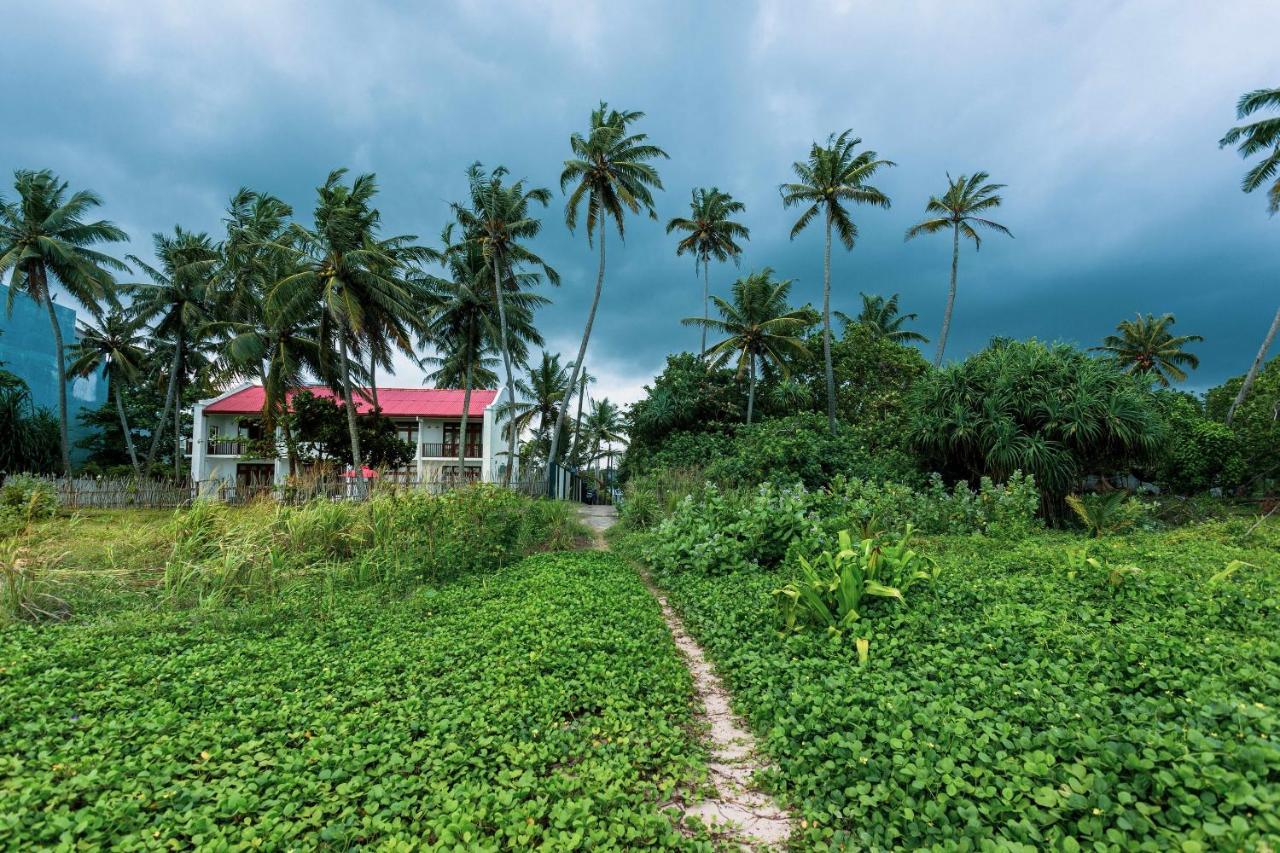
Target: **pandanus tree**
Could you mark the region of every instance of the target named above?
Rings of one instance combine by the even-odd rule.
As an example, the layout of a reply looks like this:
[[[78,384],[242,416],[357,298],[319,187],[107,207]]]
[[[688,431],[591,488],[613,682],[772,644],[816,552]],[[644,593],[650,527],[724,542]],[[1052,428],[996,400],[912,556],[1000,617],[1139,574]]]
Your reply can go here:
[[[650,161],[668,157],[665,151],[649,142],[647,134],[632,132],[631,125],[644,117],[644,112],[611,110],[603,100],[591,115],[587,134],[573,133],[570,139],[572,157],[565,162],[560,181],[562,192],[573,186],[566,203],[565,222],[571,232],[576,229],[581,211],[585,209],[585,228],[589,245],[598,238],[599,259],[595,288],[577,357],[573,363],[569,387],[570,395],[577,386],[579,373],[583,369],[592,329],[603,289],[606,258],[606,230],[610,219],[616,225],[620,240],[625,240],[625,218],[627,213],[637,214],[643,211],[656,220],[652,189],[662,190],[661,178]],[[562,406],[550,440],[546,466],[549,475],[556,461],[567,408]]]
[[[123,401],[123,385],[137,380],[146,355],[145,346],[137,322],[120,311],[112,311],[101,318],[97,324],[81,321],[78,342],[70,348],[71,363],[68,367],[68,376],[87,377],[105,369],[107,384],[116,407],[126,447],[135,476],[141,477],[142,473]]]
[[[424,307],[430,319],[420,344],[434,344],[441,354],[435,358],[439,366],[434,378],[454,380],[464,388],[458,455],[459,472],[465,468],[466,440],[472,390],[478,384],[485,385],[497,378],[486,364],[489,353],[501,350],[508,359],[522,363],[526,360],[528,344],[542,345],[543,341],[532,320],[534,310],[550,301],[526,289],[537,276],[530,273],[515,273],[512,278],[514,285],[506,294],[493,286],[493,267],[485,255],[482,242],[475,240],[454,241],[454,226],[451,222],[442,233],[443,250],[439,254],[446,271],[444,276],[424,274],[421,279],[426,300]],[[503,310],[497,309],[500,295],[503,299]]]
[[[928,342],[927,337],[916,331],[904,328],[904,324],[909,321],[915,321],[919,315],[915,313],[902,313],[899,306],[900,294],[894,293],[887,299],[881,295],[871,295],[861,293],[862,309],[856,317],[852,317],[839,311],[835,312],[846,330],[853,325],[860,325],[870,329],[878,336],[897,343]]]
[[[1236,145],[1241,156],[1247,158],[1262,153],[1262,160],[1246,172],[1242,182],[1242,190],[1248,194],[1270,183],[1267,191],[1269,212],[1274,215],[1280,208],[1280,116],[1274,116],[1230,129],[1220,141],[1220,146]],[[1256,380],[1267,353],[1280,330],[1280,307],[1278,307],[1269,328],[1237,394],[1226,414],[1226,423],[1230,425],[1239,407],[1248,396]],[[1280,88],[1254,90],[1242,96],[1237,103],[1237,118],[1242,120],[1265,108],[1280,109]]]
[[[113,271],[128,270],[122,262],[93,248],[102,244],[128,240],[126,233],[109,221],[85,219],[92,210],[101,205],[101,199],[91,191],[82,190],[68,195],[68,184],[49,171],[15,171],[14,186],[18,199],[9,203],[0,197],[0,276],[11,273],[6,312],[11,315],[15,297],[20,291],[47,309],[59,378],[67,375],[65,344],[54,306],[55,285],[94,315],[100,314],[102,303],[115,303]],[[58,381],[60,451],[63,474],[70,475],[70,449],[66,382]]]
[[[801,206],[805,209],[793,226],[790,237],[794,240],[819,214],[824,218],[825,236],[823,286],[823,350],[829,429],[834,434],[836,430],[836,393],[831,348],[831,248],[833,230],[847,251],[854,247],[858,232],[845,204],[868,204],[886,208],[891,205],[888,196],[868,183],[880,169],[896,164],[882,159],[872,150],[856,151],[862,140],[847,130],[838,135],[832,134],[824,146],[813,142],[807,161],[792,164],[797,181],[781,185],[780,192],[785,207]]]
[[[163,411],[155,427],[144,467],[149,471],[155,460],[170,412],[174,414],[174,474],[179,478],[182,473],[182,382],[189,370],[192,351],[201,348],[213,331],[215,316],[212,300],[212,281],[220,256],[219,249],[207,234],[190,232],[176,225],[172,235],[157,233],[153,235],[154,254],[160,265],[155,268],[133,254],[126,257],[152,281],[125,285],[122,289],[132,297],[131,311],[140,323],[148,323],[154,335],[173,347]]]
[[[807,358],[809,354],[801,336],[814,322],[811,309],[790,307],[788,299],[792,285],[790,280],[774,281],[772,269],[766,268],[736,281],[732,288],[732,301],[711,297],[721,318],[685,318],[683,324],[704,327],[727,336],[708,350],[708,364],[718,367],[731,359],[737,359],[737,375],[739,380],[746,376],[749,384],[746,423],[752,423],[758,370],[763,365],[785,377],[790,376],[789,365],[793,360]]]
[[[353,362],[358,363],[360,354],[369,350],[370,337],[382,339],[411,354],[413,335],[421,321],[413,287],[399,275],[409,255],[421,256],[408,236],[379,239],[380,213],[371,205],[378,190],[374,174],[359,174],[348,187],[343,181],[346,169],[337,169],[318,190],[312,229],[293,223],[290,235],[296,246],[298,270],[277,281],[268,295],[268,311],[284,310],[293,300],[312,299],[321,306],[316,330],[326,361],[336,350],[341,395],[344,399],[357,489],[364,491],[363,465],[357,419],[358,391],[353,382]]]
[[[733,199],[731,195],[713,187],[693,189],[690,205],[690,216],[673,218],[667,223],[666,232],[681,231],[684,235],[677,245],[676,256],[691,253],[695,260],[695,273],[701,270],[703,277],[703,317],[709,319],[709,263],[713,259],[722,263],[731,259],[737,264],[743,251],[737,240],[749,240],[749,229],[729,217],[745,211],[745,205]],[[702,331],[700,354],[705,358],[706,350],[706,327]]]
[[[498,344],[504,363],[508,406],[514,407],[516,398],[511,335],[509,331],[506,302],[526,285],[537,281],[536,274],[521,268],[536,268],[553,284],[559,284],[558,273],[524,244],[540,234],[541,222],[530,213],[534,204],[545,206],[550,203],[551,192],[544,188],[527,189],[522,179],[509,185],[503,183],[508,171],[501,166],[486,174],[481,164],[476,162],[467,171],[471,206],[454,204],[455,214],[466,235],[464,242],[479,246],[491,271],[490,280],[498,313]],[[515,461],[516,433],[510,432],[504,481],[509,483]]]
[[[1160,317],[1139,314],[1135,320],[1124,320],[1117,325],[1118,334],[1106,335],[1101,346],[1094,347],[1090,350],[1108,353],[1127,372],[1147,375],[1163,387],[1170,387],[1171,381],[1184,382],[1188,375],[1183,367],[1194,369],[1199,365],[1198,357],[1184,349],[1187,344],[1203,341],[1200,335],[1174,336],[1170,330],[1176,321],[1171,313]]]
[[[948,187],[942,196],[932,196],[926,205],[926,212],[933,215],[908,229],[905,236],[906,241],[923,234],[932,234],[951,230],[953,241],[949,291],[934,361],[935,366],[941,365],[949,333],[957,290],[958,261],[961,237],[972,240],[976,252],[980,247],[982,240],[977,228],[987,229],[1012,237],[1011,232],[1004,226],[981,215],[1001,205],[1002,199],[998,192],[1006,185],[990,183],[988,173],[979,171],[970,176],[962,175],[955,179],[947,175]]]

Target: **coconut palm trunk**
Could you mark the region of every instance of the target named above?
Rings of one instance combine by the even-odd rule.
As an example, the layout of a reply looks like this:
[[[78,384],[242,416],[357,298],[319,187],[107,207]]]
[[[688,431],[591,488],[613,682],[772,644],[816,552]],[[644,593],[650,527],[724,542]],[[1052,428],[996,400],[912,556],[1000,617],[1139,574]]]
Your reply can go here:
[[[500,346],[502,350],[506,380],[509,418],[508,427],[508,443],[507,464],[505,469],[503,483],[505,487],[510,485],[512,473],[515,464],[517,435],[510,417],[514,417],[515,403],[515,390],[505,311],[505,305],[500,270],[499,257],[495,254],[493,263],[496,301],[499,317]]]
[[[464,398],[460,422],[460,443],[458,455],[459,478],[465,477],[465,459],[469,410],[473,379],[473,352],[471,344],[474,340],[474,319],[468,318],[467,354],[464,384]]]
[[[54,344],[58,381],[59,418],[60,430],[60,447],[62,466],[64,476],[70,477],[71,473],[69,446],[69,428],[64,343],[57,317],[52,296],[48,291],[46,274],[44,268],[36,263],[31,271],[40,277],[40,286],[45,294],[45,301],[50,321]]]
[[[703,259],[704,287],[703,299],[704,307],[704,321],[709,320],[709,278],[708,259],[704,254]],[[705,322],[702,328],[700,351],[700,357],[705,361],[706,353],[706,347],[707,325]]]
[[[182,447],[182,407],[180,403],[181,399],[181,379],[179,378],[175,391],[174,422],[174,471],[175,479],[180,479],[182,475],[182,460],[183,456]]]
[[[584,371],[581,378],[581,385],[578,395],[574,434],[569,454],[570,458],[575,458],[579,449],[582,424],[583,407],[585,396],[585,390],[587,378],[585,371]]]
[[[833,435],[837,431],[835,385],[831,347],[830,302],[831,285],[830,281],[832,234],[832,213],[829,206],[826,213],[826,223],[824,257],[823,300],[823,346],[825,381],[827,394],[827,405],[830,431]]]
[[[109,379],[113,388],[113,395],[126,446],[136,478],[141,478],[141,471],[134,443],[131,434],[120,388],[118,377],[112,375]]]
[[[957,289],[958,254],[959,246],[960,227],[957,222],[953,227],[953,255],[951,268],[949,292],[935,357],[934,366],[938,367],[941,365],[948,336]]]
[[[602,226],[599,232],[599,264],[596,285],[583,336],[579,351],[566,392],[567,396],[560,406],[555,425],[550,440],[550,449],[547,462],[548,490],[553,495],[554,484],[551,478],[553,467],[557,454],[560,435],[568,408],[569,400],[576,388],[580,372],[584,363],[591,332],[602,292],[606,261],[605,235],[607,230]]]
[[[1280,329],[1280,309],[1278,309],[1260,348],[1246,376],[1236,397],[1228,410],[1225,421],[1228,426],[1230,426],[1238,408],[1248,396],[1269,350]]]
[[[150,472],[155,460],[166,423],[175,399],[177,389],[178,377],[181,366],[183,353],[183,342],[180,336],[175,340],[175,351],[165,399],[165,405],[156,427],[146,461],[146,472]]]
[[[749,391],[746,424],[752,424],[757,377],[756,370],[756,360],[754,354],[749,356]]]
[[[340,348],[342,379],[346,401],[347,418],[350,435],[353,465],[353,480],[356,485],[356,496],[363,497],[365,493],[365,482],[358,430],[355,393],[352,387],[348,346],[346,335],[347,330],[341,332],[341,341]]]
[[[371,404],[375,409],[379,409],[376,378],[376,356],[371,349],[370,356],[369,381],[369,387]]]

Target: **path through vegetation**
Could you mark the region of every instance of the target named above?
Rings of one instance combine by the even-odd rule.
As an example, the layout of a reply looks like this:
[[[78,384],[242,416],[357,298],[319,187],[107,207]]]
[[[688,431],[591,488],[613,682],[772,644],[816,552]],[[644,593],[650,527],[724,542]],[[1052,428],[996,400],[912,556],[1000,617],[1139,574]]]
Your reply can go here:
[[[790,816],[774,802],[773,798],[752,786],[753,776],[768,767],[768,761],[759,753],[754,737],[743,721],[731,710],[729,695],[698,644],[686,631],[682,621],[669,604],[666,594],[655,585],[645,568],[637,566],[642,579],[661,606],[663,618],[692,675],[700,709],[698,713],[707,726],[705,737],[710,757],[708,766],[715,794],[685,808],[686,817],[695,817],[707,825],[722,828],[730,837],[750,849],[770,849],[784,845],[790,834]],[[603,534],[616,520],[616,512],[611,506],[582,506],[579,517],[593,531],[596,549],[607,549]]]

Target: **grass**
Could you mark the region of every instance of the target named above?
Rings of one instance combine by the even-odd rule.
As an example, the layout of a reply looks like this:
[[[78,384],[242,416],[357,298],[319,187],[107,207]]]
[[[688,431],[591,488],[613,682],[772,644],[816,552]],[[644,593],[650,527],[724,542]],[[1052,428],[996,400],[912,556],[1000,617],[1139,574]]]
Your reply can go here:
[[[1280,527],[1271,525],[1243,540],[1244,520],[1103,539],[1089,546],[1097,567],[1079,560],[1080,536],[1049,533],[1001,544],[979,537],[934,537],[920,547],[941,563],[937,581],[913,594],[907,607],[878,602],[839,640],[818,631],[782,637],[770,591],[792,577],[788,570],[709,574],[657,571],[692,633],[702,643],[779,770],[768,783],[797,807],[804,821],[797,844],[810,849],[978,848],[1031,849],[1269,849],[1280,835],[1280,556]],[[855,640],[869,639],[866,665],[860,665]],[[1252,565],[1214,579],[1237,559]]]
[[[678,784],[702,774],[700,751],[689,734],[691,684],[652,599],[628,566],[608,554],[540,554],[481,577],[472,575],[405,592],[387,584],[349,593],[329,608],[306,596],[230,609],[125,612],[85,623],[0,630],[0,846],[239,847],[454,846],[479,849],[582,846],[675,847],[695,845],[677,834],[661,808]],[[87,551],[85,526],[74,535]]]

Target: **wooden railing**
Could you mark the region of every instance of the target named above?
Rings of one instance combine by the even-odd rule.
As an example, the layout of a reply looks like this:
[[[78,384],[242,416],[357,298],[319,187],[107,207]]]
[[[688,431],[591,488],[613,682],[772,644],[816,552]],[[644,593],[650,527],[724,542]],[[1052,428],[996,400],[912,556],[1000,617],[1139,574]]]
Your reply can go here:
[[[457,458],[460,449],[459,442],[449,443],[422,443],[421,448],[421,458]],[[466,458],[479,459],[483,456],[483,443],[467,443],[464,448]]]

